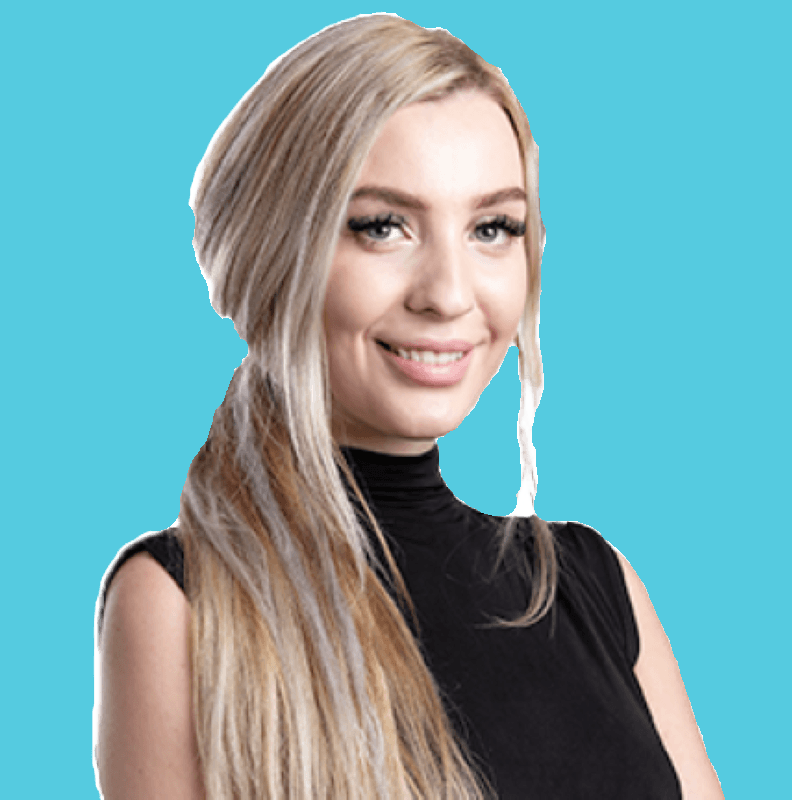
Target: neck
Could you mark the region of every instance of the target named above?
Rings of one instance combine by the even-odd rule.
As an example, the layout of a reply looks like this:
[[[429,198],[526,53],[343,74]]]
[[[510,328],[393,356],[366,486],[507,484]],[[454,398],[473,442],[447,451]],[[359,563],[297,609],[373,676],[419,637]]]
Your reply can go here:
[[[413,456],[425,454],[432,450],[436,445],[436,439],[416,439],[389,437],[379,435],[367,436],[346,435],[335,437],[339,446],[367,450],[373,452],[397,456]]]

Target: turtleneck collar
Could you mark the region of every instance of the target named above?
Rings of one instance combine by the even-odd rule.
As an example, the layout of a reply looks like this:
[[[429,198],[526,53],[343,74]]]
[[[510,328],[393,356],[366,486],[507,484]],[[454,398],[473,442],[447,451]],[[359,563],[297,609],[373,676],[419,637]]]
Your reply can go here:
[[[341,451],[362,489],[377,511],[390,516],[392,511],[407,512],[419,512],[423,515],[433,515],[459,502],[441,477],[439,463],[439,449],[436,443],[433,448],[420,455],[393,455],[352,447],[342,446]]]

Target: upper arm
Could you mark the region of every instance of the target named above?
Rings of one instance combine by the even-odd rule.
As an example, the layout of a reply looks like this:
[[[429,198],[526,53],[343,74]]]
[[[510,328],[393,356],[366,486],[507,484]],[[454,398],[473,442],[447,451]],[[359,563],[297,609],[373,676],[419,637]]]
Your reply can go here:
[[[131,558],[120,568],[108,590],[98,658],[96,767],[99,786],[105,800],[197,800],[203,796],[191,708],[189,633],[190,607],[184,594],[160,565],[146,553]]]
[[[685,800],[722,800],[723,796],[717,777],[707,755],[672,649],[643,584],[626,559],[617,551],[624,574],[639,632],[640,648],[634,671],[653,717],[656,728],[678,774]]]

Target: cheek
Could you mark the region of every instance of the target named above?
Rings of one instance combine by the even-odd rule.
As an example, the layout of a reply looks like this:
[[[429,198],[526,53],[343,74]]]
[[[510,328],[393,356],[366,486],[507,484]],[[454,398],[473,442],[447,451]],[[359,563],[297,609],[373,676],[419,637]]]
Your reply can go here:
[[[354,372],[354,347],[355,335],[359,323],[354,319],[355,306],[349,302],[349,296],[343,291],[337,280],[328,285],[325,301],[324,316],[324,328],[331,389],[334,395],[340,392],[346,394],[351,381],[350,372]]]
[[[364,346],[373,329],[378,329],[383,323],[399,306],[404,290],[398,269],[393,269],[391,264],[374,263],[364,255],[344,252],[332,266],[325,294],[324,319],[325,333],[329,348],[343,344],[349,355],[351,346],[357,351]]]
[[[505,340],[504,346],[507,348],[514,338],[524,311],[527,295],[528,278],[527,273],[527,266],[523,263],[517,263],[502,280],[498,282],[491,298],[491,309],[492,313],[490,317],[495,333],[501,340]]]
[[[374,281],[367,277],[370,271],[363,270],[353,261],[342,260],[333,265],[326,288],[323,318],[331,388],[335,396],[349,400],[358,396],[370,380],[371,362],[371,331],[383,313],[384,304],[382,294]]]
[[[340,337],[351,334],[364,320],[360,319],[361,311],[364,307],[360,283],[350,279],[349,271],[334,267],[329,279],[325,297],[324,318],[325,332],[329,343]]]

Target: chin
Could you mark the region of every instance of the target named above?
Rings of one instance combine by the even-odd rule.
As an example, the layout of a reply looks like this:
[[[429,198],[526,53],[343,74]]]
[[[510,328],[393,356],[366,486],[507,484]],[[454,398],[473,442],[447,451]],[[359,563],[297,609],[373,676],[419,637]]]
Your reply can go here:
[[[437,439],[442,437],[454,430],[461,424],[462,420],[458,419],[450,420],[447,419],[442,421],[436,420],[431,420],[413,421],[398,428],[393,434],[412,439]]]

